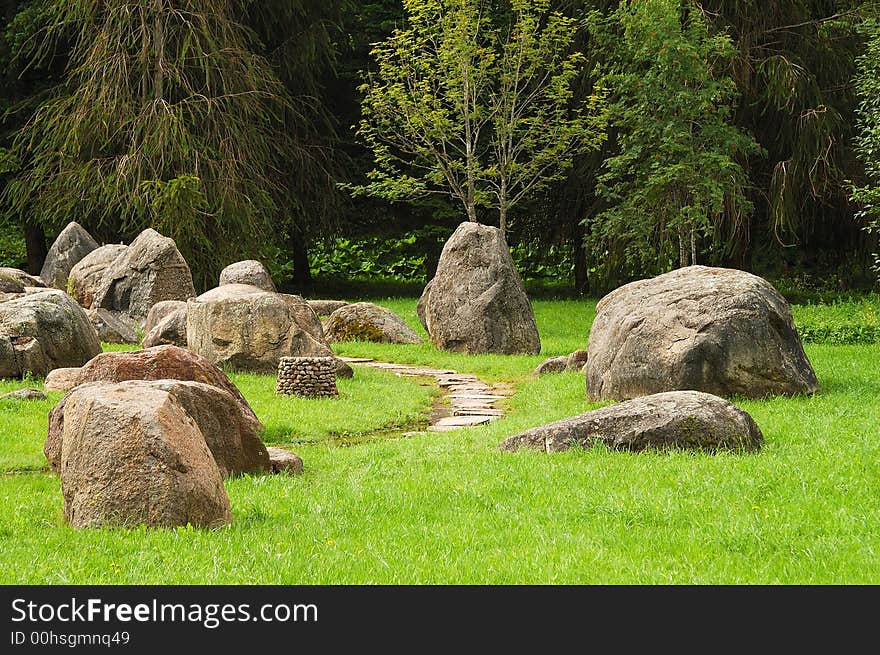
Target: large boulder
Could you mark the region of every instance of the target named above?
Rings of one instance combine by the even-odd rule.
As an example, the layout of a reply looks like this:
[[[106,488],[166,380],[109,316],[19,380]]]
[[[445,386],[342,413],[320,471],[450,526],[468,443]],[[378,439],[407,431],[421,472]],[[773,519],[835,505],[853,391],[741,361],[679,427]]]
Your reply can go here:
[[[534,316],[522,282],[516,270],[505,239],[498,228],[465,221],[458,227],[443,248],[435,276],[426,288],[419,302],[420,318],[435,345],[443,349],[471,354],[491,353],[506,354],[537,354],[540,350],[540,341]]]
[[[48,252],[40,273],[40,278],[49,286],[63,290],[67,289],[68,278],[73,267],[91,252],[97,249],[99,245],[81,225],[75,222],[70,222],[61,232],[53,243]]]
[[[183,347],[187,346],[186,326],[187,320],[187,311],[185,305],[184,308],[176,310],[166,316],[147,333],[142,344],[144,348],[149,348],[161,345],[173,345]]]
[[[722,398],[697,391],[673,391],[645,396],[544,425],[511,437],[501,444],[501,450],[511,451],[526,448],[548,452],[564,451],[575,445],[587,448],[600,443],[614,449],[636,451],[648,449],[681,449],[747,451],[758,449],[763,442],[763,435],[749,414]]]
[[[50,412],[48,433],[44,445],[44,452],[51,467],[56,471],[62,465],[65,429],[71,399],[82,395],[100,397],[121,389],[132,394],[142,391],[145,396],[157,389],[168,393],[179,403],[199,428],[216,462],[223,477],[244,473],[257,473],[268,472],[272,468],[267,450],[260,437],[263,426],[250,415],[243,412],[238,400],[226,390],[209,384],[171,379],[133,380],[121,382],[93,382],[79,385],[69,392]]]
[[[29,287],[42,288],[47,286],[41,278],[33,276],[19,269],[7,267],[0,267],[0,283],[9,284],[14,284],[16,288],[20,288],[23,290]]]
[[[817,378],[805,354],[794,325],[789,304],[766,280],[745,272],[731,269],[690,266],[650,279],[627,284],[607,295],[599,302],[589,338],[587,372],[587,396],[595,400],[632,398],[664,391],[691,389],[726,397],[736,395],[757,398],[778,394],[787,395],[814,393],[818,387]]]
[[[106,270],[94,298],[94,307],[110,309],[125,312],[140,322],[145,321],[149,309],[158,302],[165,300],[184,300],[196,296],[189,267],[172,240],[151,229],[147,229],[140,233],[130,245]]]
[[[334,311],[323,325],[327,343],[346,341],[369,341],[382,343],[415,344],[424,343],[423,339],[411,329],[405,321],[389,309],[367,302],[358,302],[341,307]]]
[[[101,342],[124,344],[138,344],[140,340],[139,332],[141,328],[139,323],[126,314],[119,312],[103,309],[87,309],[86,314],[95,329]]]
[[[324,338],[322,326],[316,314],[300,296],[268,292],[250,285],[228,284],[211,290],[188,302],[186,331],[188,349],[213,363],[234,369],[276,374],[280,358],[288,356],[333,356]]]
[[[254,286],[270,292],[275,292],[276,288],[269,272],[265,266],[260,262],[256,260],[244,260],[229,265],[221,271],[219,279],[219,285],[234,284],[245,284]]]
[[[217,527],[231,522],[232,517],[220,470],[197,423],[174,393],[158,387],[146,387],[142,384],[84,386],[70,393],[65,404],[60,462],[60,473],[65,518],[72,527],[129,526],[172,527],[176,526]]]
[[[144,325],[144,332],[147,334],[169,315],[177,311],[186,309],[186,301],[170,300],[168,301],[162,301],[157,303],[151,307],[147,315]]]
[[[6,296],[0,300],[0,378],[13,377],[18,378],[30,374],[41,378],[54,368],[80,366],[101,352],[101,346],[95,330],[82,308],[68,296],[59,290],[47,289],[28,294]]]
[[[76,299],[79,304],[86,308],[92,308],[97,293],[105,272],[115,260],[127,250],[128,246],[121,244],[108,244],[93,250],[77,263],[70,271],[68,284],[66,289],[68,293]]]
[[[157,380],[168,379],[199,382],[217,387],[231,394],[237,401],[243,414],[251,421],[259,424],[257,417],[243,396],[222,370],[210,362],[183,348],[169,345],[164,345],[136,351],[106,352],[91,359],[77,374],[74,386],[91,382],[119,382],[131,380]],[[260,424],[258,432],[264,431]]]

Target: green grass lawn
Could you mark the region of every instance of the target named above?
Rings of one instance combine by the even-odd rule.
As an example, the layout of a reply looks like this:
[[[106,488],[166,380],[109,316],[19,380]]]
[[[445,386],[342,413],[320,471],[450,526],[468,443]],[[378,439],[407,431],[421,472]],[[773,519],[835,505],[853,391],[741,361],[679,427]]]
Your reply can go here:
[[[372,438],[417,426],[431,401],[432,389],[388,373],[358,368],[354,380],[339,380],[341,399],[316,401],[275,398],[273,378],[235,374],[234,379],[267,427],[266,441],[289,445],[305,459],[303,475],[243,477],[227,481],[235,523],[220,530],[74,530],[64,526],[59,480],[42,471],[46,415],[58,395],[42,402],[0,401],[0,469],[13,472],[0,478],[0,583],[334,584],[365,583],[477,583],[880,584],[880,345],[806,345],[820,379],[821,392],[810,398],[736,401],[754,417],[767,438],[763,449],[754,454],[624,453],[598,448],[555,454],[497,452],[499,442],[520,430],[587,410],[583,377],[572,373],[535,378],[528,374],[544,356],[563,354],[584,346],[596,303],[584,301],[536,301],[534,305],[542,339],[541,357],[464,356],[438,352],[430,346],[398,346],[354,343],[334,345],[337,353],[468,370],[491,380],[512,380],[519,388],[508,404],[509,416],[486,427],[394,439]],[[415,299],[379,299],[417,327]],[[2,382],[0,391],[29,385],[21,382]]]

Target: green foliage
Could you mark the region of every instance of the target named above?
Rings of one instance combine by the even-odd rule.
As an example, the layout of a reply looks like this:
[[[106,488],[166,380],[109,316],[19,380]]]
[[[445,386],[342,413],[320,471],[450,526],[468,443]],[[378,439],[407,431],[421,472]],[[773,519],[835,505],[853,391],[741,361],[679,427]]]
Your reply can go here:
[[[485,0],[404,0],[408,26],[397,30],[372,50],[377,67],[361,88],[363,117],[358,133],[375,156],[376,166],[365,185],[345,185],[354,194],[367,194],[394,200],[409,200],[433,193],[449,195],[461,202],[468,220],[477,220],[477,207],[492,207],[499,212],[500,226],[505,230],[507,211],[552,181],[563,176],[576,153],[597,148],[604,136],[603,98],[596,93],[583,103],[573,103],[573,85],[584,57],[570,48],[578,28],[577,21],[550,10],[549,0],[509,3],[510,23],[504,21],[506,13]]]
[[[872,234],[880,235],[880,22],[874,21],[867,24],[867,30],[870,36],[865,53],[858,58],[859,72],[856,81],[857,92],[861,100],[858,110],[859,119],[858,124],[860,130],[856,142],[858,152],[865,165],[867,184],[854,189],[852,196],[854,201],[861,203],[862,209],[858,215],[865,223],[865,230]],[[877,272],[880,273],[880,254],[875,254]]]
[[[731,124],[737,88],[725,70],[737,51],[727,34],[713,34],[697,3],[674,0],[649,0],[620,6],[610,17],[592,16],[595,34],[607,55],[604,80],[614,94],[610,122],[617,131],[617,151],[606,159],[597,192],[608,204],[604,212],[587,219],[600,252],[615,244],[623,249],[632,268],[643,271],[659,271],[696,262],[700,243],[718,244],[721,220],[738,222],[753,209],[746,196],[747,178],[739,160],[760,150],[752,138]]]
[[[141,0],[137,2],[78,0],[49,3],[53,22],[45,27],[49,35],[36,57],[48,57],[60,39],[69,39],[72,45],[65,83],[35,114],[16,139],[16,150],[24,169],[7,187],[6,197],[13,211],[53,229],[72,219],[128,237],[149,225],[175,232],[177,243],[202,285],[214,281],[220,264],[257,251],[273,224],[284,225],[288,216],[279,207],[296,207],[300,199],[280,173],[295,163],[300,171],[314,161],[313,149],[297,140],[285,121],[307,123],[270,62],[258,53],[263,48],[241,14],[240,3],[228,1]]]
[[[316,276],[328,278],[347,279],[370,279],[381,278],[406,281],[425,280],[425,251],[418,245],[417,233],[408,233],[398,238],[372,237],[356,240],[341,238],[319,243],[310,251],[312,271]]]

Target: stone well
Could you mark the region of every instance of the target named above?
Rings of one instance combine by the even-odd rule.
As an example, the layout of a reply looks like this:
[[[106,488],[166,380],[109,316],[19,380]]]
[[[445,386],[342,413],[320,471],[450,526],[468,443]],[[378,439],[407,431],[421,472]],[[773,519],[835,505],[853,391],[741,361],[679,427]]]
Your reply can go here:
[[[285,395],[293,395],[309,397],[329,397],[338,396],[338,391],[336,385],[336,371],[337,363],[334,357],[320,356],[301,356],[297,357],[281,357],[279,363],[276,394]]]

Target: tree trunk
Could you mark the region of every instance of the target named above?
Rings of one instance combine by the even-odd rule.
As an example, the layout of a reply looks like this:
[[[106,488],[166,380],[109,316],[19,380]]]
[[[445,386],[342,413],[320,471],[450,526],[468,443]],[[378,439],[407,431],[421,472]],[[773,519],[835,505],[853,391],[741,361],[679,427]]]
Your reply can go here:
[[[691,256],[691,265],[697,265],[697,255],[696,236],[696,232],[694,227],[692,225],[690,232]]]
[[[506,241],[506,232],[507,226],[506,211],[505,207],[501,206],[499,210],[499,228],[503,237],[504,237]]]
[[[44,230],[41,225],[31,223],[28,221],[24,221],[23,226],[27,255],[27,262],[28,272],[32,275],[39,275],[46,258],[48,252]]]
[[[586,245],[584,241],[584,236],[581,230],[576,231],[573,245],[574,275],[575,290],[578,295],[585,295],[587,291],[588,279],[588,271]]]
[[[292,257],[294,265],[293,278],[293,283],[297,291],[304,295],[308,295],[311,291],[313,286],[313,280],[310,269],[307,249],[303,240],[294,236],[291,240]]]
[[[679,262],[680,268],[685,268],[688,264],[688,252],[687,248],[685,244],[684,233],[684,228],[683,226],[678,229],[679,253]]]

